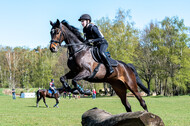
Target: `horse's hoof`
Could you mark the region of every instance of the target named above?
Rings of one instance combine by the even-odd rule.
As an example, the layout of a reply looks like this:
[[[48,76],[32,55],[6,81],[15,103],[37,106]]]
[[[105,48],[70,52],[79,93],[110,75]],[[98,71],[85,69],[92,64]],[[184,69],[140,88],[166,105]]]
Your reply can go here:
[[[55,107],[59,108],[58,105],[54,105],[53,107]]]

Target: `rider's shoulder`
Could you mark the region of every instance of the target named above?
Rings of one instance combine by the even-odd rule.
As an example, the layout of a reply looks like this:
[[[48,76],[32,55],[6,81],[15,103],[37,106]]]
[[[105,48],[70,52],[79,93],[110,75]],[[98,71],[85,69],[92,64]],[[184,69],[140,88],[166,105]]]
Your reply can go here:
[[[88,27],[91,28],[98,27],[94,24],[92,23],[90,23]]]

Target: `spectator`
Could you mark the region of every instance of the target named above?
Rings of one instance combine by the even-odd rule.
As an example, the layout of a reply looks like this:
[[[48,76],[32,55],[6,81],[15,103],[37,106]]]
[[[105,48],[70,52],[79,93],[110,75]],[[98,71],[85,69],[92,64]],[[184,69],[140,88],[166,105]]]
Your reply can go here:
[[[72,95],[71,97],[71,92],[69,92],[69,99],[71,99]]]
[[[93,91],[92,98],[95,99],[96,97],[96,92],[94,88]]]
[[[13,99],[16,99],[15,89],[13,87],[12,91],[12,95]]]
[[[63,97],[64,98],[66,98],[67,94],[66,90],[65,92],[64,90]]]

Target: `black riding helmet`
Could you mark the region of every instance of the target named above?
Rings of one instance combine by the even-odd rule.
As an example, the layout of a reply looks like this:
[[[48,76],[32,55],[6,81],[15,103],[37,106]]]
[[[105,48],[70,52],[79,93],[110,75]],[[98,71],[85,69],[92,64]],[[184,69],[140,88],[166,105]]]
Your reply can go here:
[[[78,20],[78,21],[85,20],[90,20],[91,23],[91,16],[88,14],[84,14],[82,15],[81,15],[79,19]]]

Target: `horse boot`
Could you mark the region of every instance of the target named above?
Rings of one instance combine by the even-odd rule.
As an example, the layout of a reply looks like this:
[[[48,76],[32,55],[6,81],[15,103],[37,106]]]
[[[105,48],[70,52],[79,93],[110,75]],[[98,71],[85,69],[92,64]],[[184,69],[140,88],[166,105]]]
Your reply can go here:
[[[81,94],[84,94],[85,93],[82,87],[78,85],[77,84],[78,90]]]
[[[74,89],[76,89],[81,93],[79,94],[84,94],[84,92],[83,88],[79,86],[75,80],[72,80],[72,84],[77,88]]]
[[[72,92],[72,90],[68,83],[66,82],[63,76],[61,78],[60,76],[60,81],[61,81],[63,86],[66,90],[68,92]]]
[[[72,92],[72,90],[68,83],[65,82],[63,85],[65,88],[67,92]]]
[[[77,84],[78,90],[81,94],[87,95],[91,95],[92,94],[91,91],[86,89],[87,90],[83,90],[83,88],[78,85]]]

